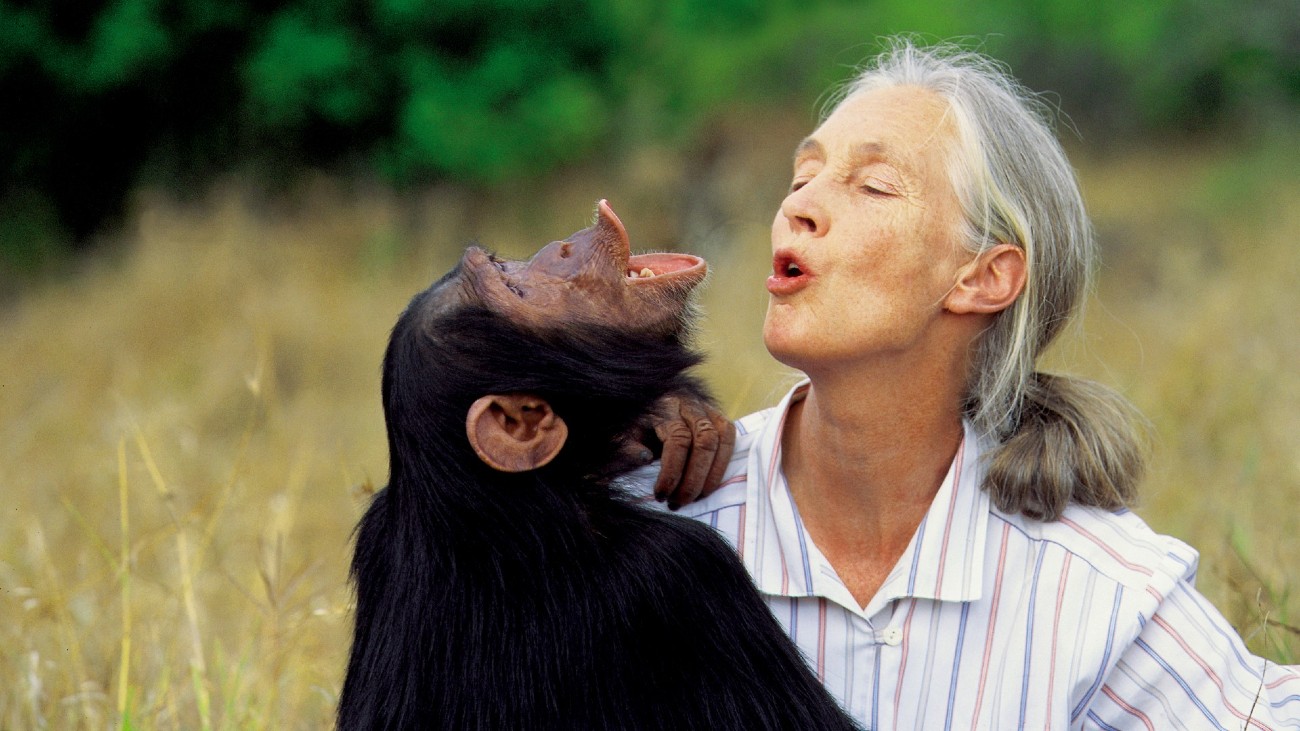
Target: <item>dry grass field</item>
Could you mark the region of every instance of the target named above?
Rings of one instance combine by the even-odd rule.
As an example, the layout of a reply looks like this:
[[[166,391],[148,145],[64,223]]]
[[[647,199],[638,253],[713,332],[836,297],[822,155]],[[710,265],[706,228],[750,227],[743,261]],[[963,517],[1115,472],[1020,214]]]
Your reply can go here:
[[[197,202],[180,203],[160,192],[141,192],[119,240],[59,279],[32,284],[0,305],[0,562],[0,729],[320,729],[330,725],[348,643],[350,530],[388,468],[378,394],[379,362],[388,329],[409,297],[447,267],[471,237],[515,255],[587,225],[595,198],[609,196],[640,247],[673,244],[673,201],[686,172],[651,153],[600,170],[572,171],[545,183],[481,196],[446,188],[409,195],[322,179],[275,196],[235,183],[219,184]],[[1258,149],[1146,150],[1078,162],[1107,257],[1085,322],[1050,358],[1052,367],[1093,376],[1124,391],[1153,421],[1154,461],[1140,512],[1156,527],[1202,550],[1200,585],[1261,654],[1286,663],[1300,660],[1300,314],[1300,145],[1281,143]],[[703,296],[705,373],[735,416],[771,402],[791,378],[764,353],[758,333],[766,298],[767,226],[785,180],[787,154],[801,129],[726,153],[717,167],[720,221],[706,250],[715,272]]]

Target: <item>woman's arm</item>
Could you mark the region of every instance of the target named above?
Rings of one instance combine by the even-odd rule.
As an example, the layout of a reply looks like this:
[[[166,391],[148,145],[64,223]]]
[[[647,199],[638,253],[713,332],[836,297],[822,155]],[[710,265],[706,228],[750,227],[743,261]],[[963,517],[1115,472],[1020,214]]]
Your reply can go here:
[[[1081,729],[1256,729],[1300,728],[1300,667],[1281,665],[1250,654],[1234,627],[1187,581],[1179,581],[1122,655],[1085,713],[1073,721]]]

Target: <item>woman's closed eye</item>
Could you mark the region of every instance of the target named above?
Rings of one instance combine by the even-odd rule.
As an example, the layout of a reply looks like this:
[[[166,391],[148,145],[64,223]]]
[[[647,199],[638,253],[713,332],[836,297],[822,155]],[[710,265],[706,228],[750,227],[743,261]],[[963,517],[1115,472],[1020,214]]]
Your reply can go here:
[[[899,194],[898,187],[886,180],[876,177],[867,177],[860,182],[858,187],[862,192],[873,195],[888,196],[895,196]]]

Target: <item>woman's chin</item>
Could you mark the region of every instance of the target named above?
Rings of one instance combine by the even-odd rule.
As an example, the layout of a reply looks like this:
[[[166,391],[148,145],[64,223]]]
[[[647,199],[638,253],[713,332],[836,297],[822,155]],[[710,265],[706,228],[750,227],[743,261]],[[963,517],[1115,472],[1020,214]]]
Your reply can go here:
[[[765,325],[763,333],[765,347],[773,358],[784,365],[795,369],[804,370],[803,365],[807,360],[806,346],[789,332]]]

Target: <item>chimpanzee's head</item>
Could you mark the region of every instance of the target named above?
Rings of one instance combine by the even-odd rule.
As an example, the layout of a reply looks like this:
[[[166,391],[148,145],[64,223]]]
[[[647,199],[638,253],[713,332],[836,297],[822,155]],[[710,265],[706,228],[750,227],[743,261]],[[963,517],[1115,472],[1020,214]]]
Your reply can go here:
[[[612,456],[614,443],[660,396],[690,381],[682,373],[699,360],[683,343],[689,323],[691,290],[704,279],[708,266],[700,257],[673,253],[631,255],[627,232],[604,200],[598,203],[596,224],[564,240],[547,244],[527,262],[503,260],[478,247],[470,247],[454,269],[412,301],[395,326],[385,359],[383,393],[394,471],[402,457],[433,449],[444,451],[466,446],[486,465],[503,472],[529,471],[557,460],[583,473],[597,472]]]

